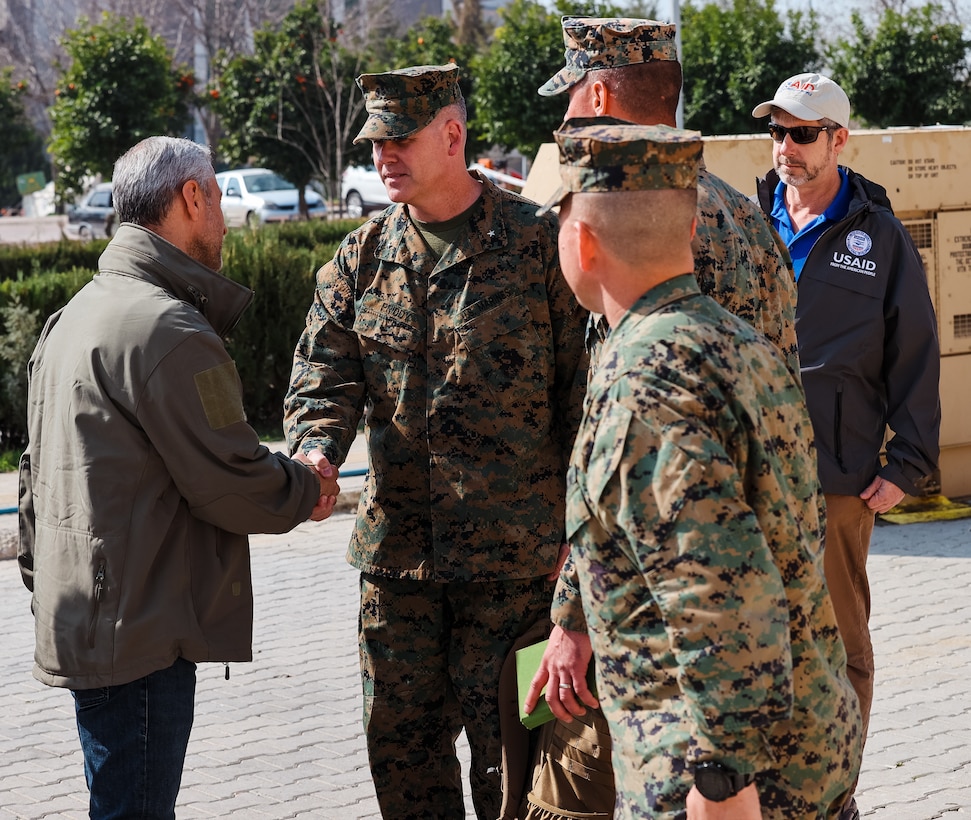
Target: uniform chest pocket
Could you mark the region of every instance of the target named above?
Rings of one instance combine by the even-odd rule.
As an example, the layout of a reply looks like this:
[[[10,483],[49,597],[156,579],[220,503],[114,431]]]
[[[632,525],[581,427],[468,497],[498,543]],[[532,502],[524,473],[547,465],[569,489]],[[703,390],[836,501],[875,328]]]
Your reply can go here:
[[[415,311],[375,294],[366,294],[358,306],[353,328],[361,349],[361,361],[370,396],[377,397],[393,406],[397,405],[403,390],[407,389],[409,377],[413,373],[414,362],[421,358],[424,335],[422,319]]]
[[[373,347],[386,347],[403,354],[410,354],[417,350],[423,336],[421,316],[410,308],[388,300],[378,294],[366,293],[357,308],[353,329],[361,341],[366,353]]]
[[[507,408],[527,399],[537,392],[547,390],[551,378],[553,362],[549,344],[540,337],[520,294],[503,293],[478,302],[461,312],[456,330],[472,361],[500,402]]]

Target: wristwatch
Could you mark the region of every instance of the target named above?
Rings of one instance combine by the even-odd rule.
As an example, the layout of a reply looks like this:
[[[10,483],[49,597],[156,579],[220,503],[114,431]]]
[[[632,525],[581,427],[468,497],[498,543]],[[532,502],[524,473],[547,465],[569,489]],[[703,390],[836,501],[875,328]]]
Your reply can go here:
[[[744,788],[754,782],[755,774],[739,774],[713,761],[706,761],[694,764],[693,769],[695,785],[702,796],[708,800],[716,802],[722,802],[734,796]]]

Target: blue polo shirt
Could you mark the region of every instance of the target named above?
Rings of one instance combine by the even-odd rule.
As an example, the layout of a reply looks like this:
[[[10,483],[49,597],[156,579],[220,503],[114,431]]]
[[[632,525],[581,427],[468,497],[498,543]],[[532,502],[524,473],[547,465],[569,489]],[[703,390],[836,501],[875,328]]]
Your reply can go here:
[[[840,221],[847,216],[852,198],[848,177],[844,169],[840,167],[841,186],[836,196],[824,213],[807,225],[800,231],[796,232],[785,205],[785,184],[781,180],[776,186],[771,217],[771,222],[789,249],[797,283],[804,264],[814,244],[830,224]]]

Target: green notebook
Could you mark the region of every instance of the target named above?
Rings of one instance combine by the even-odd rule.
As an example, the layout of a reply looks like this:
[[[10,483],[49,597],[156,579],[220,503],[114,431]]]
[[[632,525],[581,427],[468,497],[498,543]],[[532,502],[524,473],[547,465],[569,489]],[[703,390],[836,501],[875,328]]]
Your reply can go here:
[[[537,671],[548,643],[548,639],[516,651],[516,661],[519,715],[521,723],[531,730],[555,718],[545,697],[546,688],[545,685],[531,714],[526,714],[523,709],[523,704],[530,685]],[[587,678],[588,685],[592,693],[596,696],[595,671],[592,661],[588,669]]]

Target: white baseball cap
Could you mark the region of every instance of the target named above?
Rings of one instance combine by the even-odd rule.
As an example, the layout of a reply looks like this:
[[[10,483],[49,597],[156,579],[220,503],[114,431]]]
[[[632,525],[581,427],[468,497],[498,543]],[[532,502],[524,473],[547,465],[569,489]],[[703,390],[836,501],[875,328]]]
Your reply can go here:
[[[773,107],[780,108],[798,119],[812,121],[823,119],[829,119],[844,127],[848,127],[850,116],[850,102],[845,92],[831,79],[815,73],[803,73],[789,78],[780,85],[773,99],[760,104],[753,109],[752,115],[757,118],[770,115]]]

